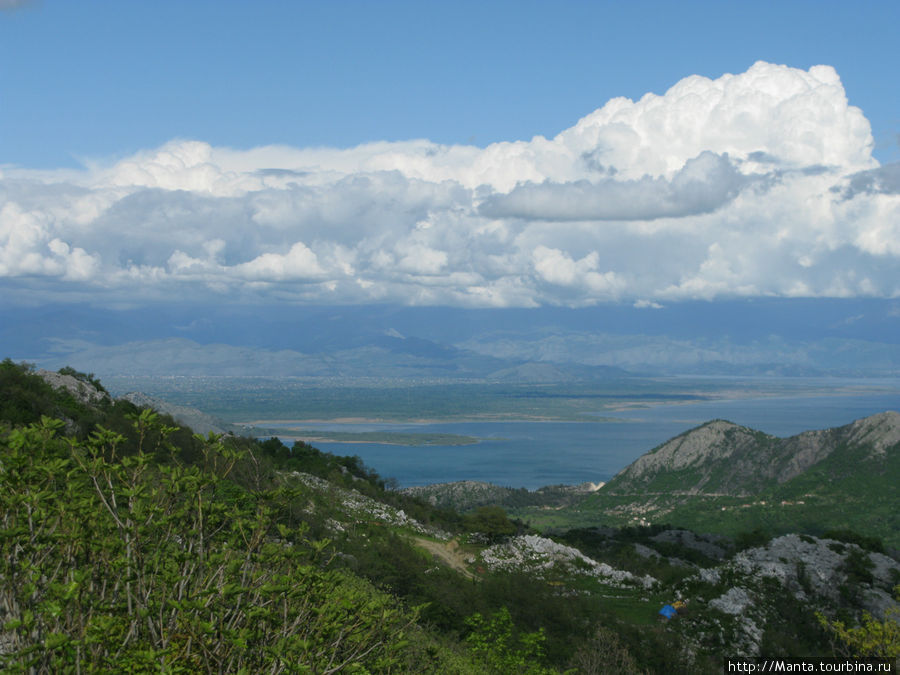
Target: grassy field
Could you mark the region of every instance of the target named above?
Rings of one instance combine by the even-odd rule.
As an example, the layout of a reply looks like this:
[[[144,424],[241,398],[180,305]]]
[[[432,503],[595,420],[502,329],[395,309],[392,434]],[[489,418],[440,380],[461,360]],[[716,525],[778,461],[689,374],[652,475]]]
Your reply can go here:
[[[891,476],[884,476],[882,480],[873,478],[867,487],[851,484],[836,486],[832,483],[828,492],[798,494],[798,485],[788,485],[751,498],[743,497],[671,496],[650,501],[644,495],[607,495],[600,493],[588,496],[572,506],[556,509],[529,507],[510,509],[510,515],[541,531],[563,531],[573,528],[603,526],[617,527],[653,524],[666,524],[690,529],[694,531],[731,535],[757,530],[773,535],[794,532],[822,535],[827,530],[848,529],[881,539],[889,547],[900,548],[900,513],[897,509],[898,497],[896,485],[891,483]]]

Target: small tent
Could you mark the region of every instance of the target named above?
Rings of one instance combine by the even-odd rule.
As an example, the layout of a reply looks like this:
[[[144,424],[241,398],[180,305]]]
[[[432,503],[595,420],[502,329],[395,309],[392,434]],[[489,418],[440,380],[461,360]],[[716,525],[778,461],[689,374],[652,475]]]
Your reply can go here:
[[[666,604],[659,610],[659,614],[663,616],[667,619],[671,619],[673,617],[677,615],[677,610],[670,604]]]

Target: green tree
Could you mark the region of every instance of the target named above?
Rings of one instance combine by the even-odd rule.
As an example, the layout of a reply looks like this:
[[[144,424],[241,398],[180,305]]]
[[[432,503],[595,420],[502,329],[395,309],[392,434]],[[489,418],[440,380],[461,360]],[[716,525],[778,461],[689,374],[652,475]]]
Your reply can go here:
[[[838,641],[837,650],[843,655],[858,657],[873,657],[894,659],[896,665],[900,658],[900,609],[894,607],[888,611],[884,619],[879,621],[867,612],[863,612],[860,625],[853,627],[847,627],[846,623],[838,620],[830,621],[820,612],[815,613],[819,623]],[[900,584],[894,588],[895,601],[900,602]]]
[[[466,640],[470,647],[491,673],[506,674],[543,675],[556,672],[541,665],[540,661],[543,657],[543,645],[545,641],[543,630],[529,633],[516,633],[509,611],[504,607],[487,618],[477,613],[466,619],[466,624],[471,630]]]
[[[474,513],[467,515],[464,519],[464,525],[468,531],[483,533],[489,540],[494,541],[516,534],[518,529],[516,524],[509,519],[504,509],[497,506],[481,506]]]

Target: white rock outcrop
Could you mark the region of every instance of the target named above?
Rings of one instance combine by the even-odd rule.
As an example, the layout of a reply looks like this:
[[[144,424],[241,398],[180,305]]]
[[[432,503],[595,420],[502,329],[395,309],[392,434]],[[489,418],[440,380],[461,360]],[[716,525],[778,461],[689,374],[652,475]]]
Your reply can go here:
[[[525,535],[512,538],[504,543],[494,545],[483,550],[479,556],[487,568],[511,571],[524,571],[536,574],[552,570],[556,568],[568,574],[581,574],[594,577],[606,583],[617,585],[638,585],[649,589],[658,581],[649,575],[637,576],[627,571],[615,569],[607,564],[598,562],[586,556],[579,550],[536,535]]]
[[[886,609],[898,606],[887,589],[891,589],[900,573],[900,563],[889,557],[879,553],[865,551],[856,545],[827,539],[789,534],[774,539],[765,546],[746,550],[737,554],[730,563],[735,570],[752,576],[774,578],[800,598],[811,600],[818,596],[837,603],[840,598],[840,588],[847,580],[846,568],[848,556],[853,552],[864,555],[871,564],[870,572],[875,583],[864,589],[862,600],[864,608],[881,617]]]
[[[57,372],[40,369],[35,373],[53,387],[57,389],[61,388],[66,390],[78,400],[84,403],[93,404],[109,398],[108,394],[98,389],[91,384],[70,375],[61,374]]]

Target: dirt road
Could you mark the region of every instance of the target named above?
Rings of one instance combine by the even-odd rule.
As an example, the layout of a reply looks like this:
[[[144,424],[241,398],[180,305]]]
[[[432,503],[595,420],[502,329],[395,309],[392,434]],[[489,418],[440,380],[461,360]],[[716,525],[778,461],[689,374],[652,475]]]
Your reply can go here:
[[[469,571],[464,554],[459,548],[458,542],[454,539],[447,542],[438,542],[419,537],[412,537],[414,543],[430,552],[442,562],[468,578],[475,579],[476,577],[473,573]]]

